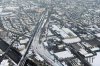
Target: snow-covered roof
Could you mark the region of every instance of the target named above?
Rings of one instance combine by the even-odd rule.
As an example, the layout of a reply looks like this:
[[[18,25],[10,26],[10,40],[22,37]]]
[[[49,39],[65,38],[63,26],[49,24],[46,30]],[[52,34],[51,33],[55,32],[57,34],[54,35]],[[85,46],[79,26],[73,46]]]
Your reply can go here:
[[[26,49],[22,50],[20,52],[23,56],[25,54],[26,50]]]
[[[86,57],[93,56],[93,54],[91,53],[89,53],[84,56]]]
[[[100,66],[100,51],[99,53],[98,51],[97,56],[94,57],[93,61],[94,62],[90,64],[93,66]]]
[[[91,51],[95,51],[100,50],[100,48],[95,46],[91,46],[91,45],[87,43],[83,43],[85,46],[91,49]]]
[[[69,66],[64,62],[61,63],[65,66]]]
[[[55,25],[52,25],[52,30],[56,30],[57,33],[61,35],[64,39],[63,42],[67,43],[71,43],[80,42],[82,40],[78,37],[77,36],[77,35],[69,29],[68,28],[64,28],[64,27],[60,29],[60,28]]]
[[[81,43],[87,47],[93,47],[91,45],[85,42],[86,43],[83,42]]]
[[[4,53],[3,52],[0,48],[0,54]]]
[[[92,28],[88,28],[93,31],[96,29],[94,28],[90,27]]]
[[[100,37],[100,33],[98,33],[94,35],[98,36],[96,37]]]
[[[44,45],[47,46],[48,46],[47,42],[44,42]]]
[[[100,48],[99,47],[95,47],[90,50],[95,51],[100,50]]]
[[[78,36],[69,29],[67,28],[62,28],[62,30],[68,34],[69,33],[70,33],[74,36]]]
[[[88,53],[86,50],[82,49],[81,48],[79,52],[86,57],[90,56],[94,56],[93,55],[92,53]]]
[[[0,65],[1,66],[9,66],[8,60],[6,59],[7,60],[3,60]]]
[[[26,39],[20,40],[20,43],[24,44],[22,43],[27,43],[29,40],[27,37]]]
[[[25,45],[21,45],[17,46],[19,50],[24,50],[25,49]]]
[[[83,49],[79,49],[81,50],[79,52],[84,55],[89,53]]]
[[[58,41],[60,41],[60,39],[56,37],[55,39]]]
[[[52,25],[52,30],[56,30],[59,31],[60,30],[56,25]]]
[[[3,31],[1,28],[0,31]]]
[[[35,58],[38,60],[43,61],[45,60],[39,55],[37,53]]]
[[[1,12],[0,14],[1,16],[10,15],[13,13],[11,12]]]
[[[0,49],[0,56],[2,56],[4,52]]]
[[[15,6],[11,7],[13,6],[9,6],[4,8],[7,10],[15,10],[19,8],[20,7],[13,7]]]
[[[52,30],[56,30],[56,32],[62,36],[64,38],[69,37],[63,30],[59,29],[56,25],[52,25],[53,29],[52,27]]]
[[[78,37],[76,38],[64,39],[63,42],[66,43],[73,43],[80,42],[82,40]]]
[[[96,10],[94,11],[96,12],[100,12],[100,9]]]
[[[0,8],[0,12],[2,12],[3,8]]]
[[[62,30],[61,29],[60,33],[63,38],[71,37],[67,34],[67,33]]]
[[[63,51],[61,52],[53,53],[60,59],[69,58],[70,57],[74,57],[72,53],[71,55],[71,52],[67,51]]]
[[[53,35],[50,30],[48,30],[48,35],[50,35],[48,36]]]

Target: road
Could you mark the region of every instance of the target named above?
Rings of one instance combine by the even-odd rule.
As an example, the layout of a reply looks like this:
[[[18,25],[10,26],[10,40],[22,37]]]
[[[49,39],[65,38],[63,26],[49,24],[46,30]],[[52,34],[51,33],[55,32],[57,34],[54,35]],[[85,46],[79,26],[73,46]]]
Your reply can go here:
[[[41,33],[42,29],[48,21],[44,20],[45,21],[41,21],[38,26],[37,33],[36,33],[32,42],[32,46],[30,47],[32,47],[34,52],[39,55],[45,60],[53,66],[64,66],[57,60],[56,60],[54,56],[50,54],[48,50],[45,48],[44,47],[42,43],[40,45],[39,40]]]
[[[30,47],[32,47],[34,52],[39,55],[45,60],[51,64],[51,65],[56,66],[63,66],[59,61],[55,60],[54,56],[49,53],[49,51],[48,51],[44,48],[42,44],[39,44],[39,40],[42,28],[46,25],[47,21],[46,22],[47,16],[46,16],[48,13],[48,11],[45,11],[36,25],[36,27],[34,29],[30,39],[28,45],[26,49],[26,51],[24,55],[21,59],[19,65],[20,66],[24,66],[22,65],[26,62],[23,61],[26,59],[23,59],[27,56],[28,50],[29,52]]]
[[[41,31],[42,29],[45,25],[46,21],[43,20],[47,18],[46,17],[47,13],[45,13],[45,14],[41,16],[41,18],[38,22],[36,26],[33,31],[33,33],[31,37],[27,47],[26,50],[25,54],[24,55],[21,59],[19,65],[19,66],[23,66],[22,62],[23,64],[24,62],[25,59],[24,59],[27,55],[29,48],[30,50],[31,44],[33,49],[33,50],[35,53],[40,55],[40,57],[41,55],[43,59],[44,59],[52,65],[55,66],[62,66],[62,64],[58,61],[57,60],[54,62],[55,59],[53,55],[52,55],[44,48],[42,44],[39,44],[39,40]],[[26,13],[26,12],[25,11],[25,13]],[[29,16],[28,15],[28,17],[29,17]],[[32,22],[33,22],[33,21],[32,20]]]

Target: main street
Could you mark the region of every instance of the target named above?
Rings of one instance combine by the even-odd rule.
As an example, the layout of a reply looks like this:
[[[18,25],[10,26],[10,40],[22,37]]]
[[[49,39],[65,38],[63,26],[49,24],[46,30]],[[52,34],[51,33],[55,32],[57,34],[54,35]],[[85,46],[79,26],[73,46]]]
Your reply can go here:
[[[32,47],[34,52],[39,55],[45,60],[53,66],[64,66],[57,60],[56,60],[52,54],[50,54],[48,50],[44,48],[43,44],[41,43],[40,45],[39,40],[41,33],[42,29],[48,21],[44,20],[45,21],[41,21],[39,27],[38,25],[37,33],[36,33],[32,42]]]

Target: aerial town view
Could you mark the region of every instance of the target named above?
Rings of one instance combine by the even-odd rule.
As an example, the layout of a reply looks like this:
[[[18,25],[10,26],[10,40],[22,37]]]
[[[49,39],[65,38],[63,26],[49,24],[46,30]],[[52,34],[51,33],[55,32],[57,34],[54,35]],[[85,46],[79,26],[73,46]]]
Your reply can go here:
[[[100,0],[0,0],[0,66],[100,66]]]

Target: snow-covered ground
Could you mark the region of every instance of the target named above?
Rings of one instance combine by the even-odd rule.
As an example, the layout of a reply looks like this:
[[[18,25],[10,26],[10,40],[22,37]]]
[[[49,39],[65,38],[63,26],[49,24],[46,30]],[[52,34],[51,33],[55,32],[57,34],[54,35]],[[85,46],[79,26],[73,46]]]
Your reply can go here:
[[[96,55],[93,61],[92,66],[100,66],[100,51],[99,53],[98,51],[97,56]]]

